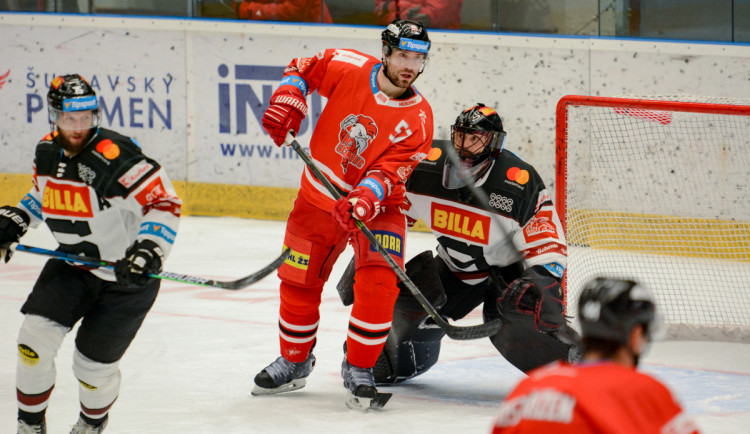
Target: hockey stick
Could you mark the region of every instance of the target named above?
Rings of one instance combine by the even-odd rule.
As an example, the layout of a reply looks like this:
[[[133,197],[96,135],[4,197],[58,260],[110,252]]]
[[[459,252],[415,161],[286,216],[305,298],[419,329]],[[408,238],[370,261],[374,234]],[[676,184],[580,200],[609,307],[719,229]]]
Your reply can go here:
[[[447,322],[438,312],[390,255],[377,240],[372,232],[360,220],[355,220],[355,224],[385,260],[416,299],[435,322],[450,338],[457,340],[471,340],[491,336],[497,333],[503,325],[498,318],[490,322],[474,326],[454,326]],[[335,188],[323,174],[311,158],[301,147],[291,134],[287,134],[285,144],[289,145],[297,152],[316,178],[322,183],[333,197],[337,200],[342,197]]]
[[[290,248],[285,248],[281,255],[268,265],[256,272],[245,277],[231,281],[222,281],[171,272],[162,272],[158,274],[149,274],[149,277],[159,279],[202,286],[219,288],[230,290],[236,290],[244,288],[262,279],[280,266],[287,258]],[[50,250],[42,248],[29,246],[17,243],[7,243],[0,246],[4,249],[16,250],[28,253],[52,257],[68,261],[79,263],[87,266],[114,269],[115,262],[100,259],[86,256],[81,256],[70,253]]]

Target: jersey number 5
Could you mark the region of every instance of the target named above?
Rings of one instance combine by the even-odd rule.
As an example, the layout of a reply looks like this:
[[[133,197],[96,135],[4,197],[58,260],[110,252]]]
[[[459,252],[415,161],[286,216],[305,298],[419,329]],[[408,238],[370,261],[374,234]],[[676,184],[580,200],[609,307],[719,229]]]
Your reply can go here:
[[[397,125],[395,129],[394,134],[389,135],[389,139],[392,143],[396,143],[401,141],[407,138],[413,134],[409,127],[409,125],[402,119]]]

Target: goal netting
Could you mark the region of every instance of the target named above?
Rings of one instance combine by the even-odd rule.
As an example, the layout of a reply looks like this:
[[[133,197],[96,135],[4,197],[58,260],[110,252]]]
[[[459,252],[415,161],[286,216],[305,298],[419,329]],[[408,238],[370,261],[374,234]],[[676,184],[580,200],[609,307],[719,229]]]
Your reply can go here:
[[[654,291],[669,337],[687,339],[714,339],[750,342],[750,101],[689,96],[652,96],[617,98],[585,96],[566,96],[560,100],[557,109],[557,153],[556,206],[565,227],[568,244],[568,264],[565,281],[568,293],[568,312],[574,315],[582,284],[596,276],[629,277],[644,283]]]

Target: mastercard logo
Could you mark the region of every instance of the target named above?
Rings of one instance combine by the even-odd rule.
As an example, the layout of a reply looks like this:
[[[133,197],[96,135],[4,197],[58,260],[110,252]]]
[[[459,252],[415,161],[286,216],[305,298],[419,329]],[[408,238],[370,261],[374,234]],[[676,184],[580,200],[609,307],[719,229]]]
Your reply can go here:
[[[439,159],[442,154],[442,150],[439,148],[431,148],[427,155],[426,159],[430,161],[435,161]]]
[[[118,146],[111,141],[112,140],[107,139],[102,141],[98,143],[96,147],[96,151],[100,153],[109,160],[113,160],[117,158],[120,154],[120,150]]]
[[[526,184],[529,180],[530,176],[528,170],[522,170],[517,167],[511,167],[507,172],[507,178],[510,180],[522,185]]]

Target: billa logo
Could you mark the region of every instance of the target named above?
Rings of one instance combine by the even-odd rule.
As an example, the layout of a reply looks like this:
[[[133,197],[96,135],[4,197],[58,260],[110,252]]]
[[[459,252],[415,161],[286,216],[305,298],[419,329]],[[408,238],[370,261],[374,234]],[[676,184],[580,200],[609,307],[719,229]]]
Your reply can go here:
[[[43,212],[55,215],[63,215],[73,217],[93,217],[89,189],[84,186],[80,186],[64,184],[59,184],[51,180],[46,183],[43,194],[42,205]]]
[[[489,216],[479,214],[463,209],[437,203],[432,203],[431,210],[432,217],[431,228],[436,231],[444,234],[460,238],[480,244],[488,245],[488,237],[491,220]]]
[[[119,147],[110,140],[107,139],[100,142],[96,145],[96,151],[103,155],[106,159],[110,160],[114,160],[120,155],[120,151]]]

